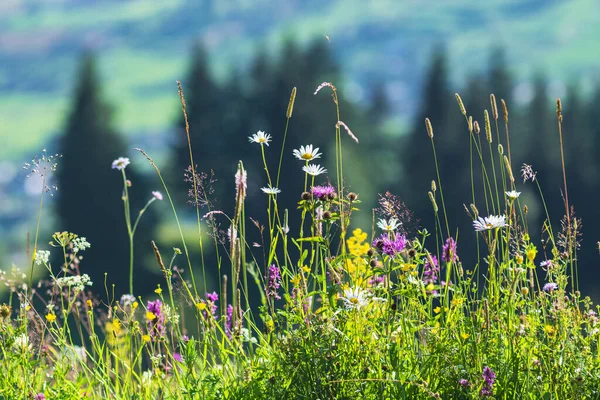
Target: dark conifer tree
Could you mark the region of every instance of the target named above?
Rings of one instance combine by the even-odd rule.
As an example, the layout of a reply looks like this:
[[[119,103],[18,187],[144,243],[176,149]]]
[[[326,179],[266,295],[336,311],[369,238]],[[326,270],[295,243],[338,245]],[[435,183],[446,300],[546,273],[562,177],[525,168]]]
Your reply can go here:
[[[103,99],[94,56],[87,52],[82,58],[70,112],[67,121],[64,134],[60,140],[60,152],[62,156],[57,173],[58,192],[57,207],[59,230],[66,230],[85,237],[91,244],[91,248],[82,253],[84,258],[81,265],[81,272],[89,275],[93,279],[96,295],[104,293],[104,272],[108,273],[108,290],[112,290],[110,284],[116,284],[116,293],[124,293],[128,290],[129,278],[129,244],[125,223],[122,197],[123,183],[119,173],[111,169],[112,160],[128,154],[125,143],[111,125],[111,109]],[[143,256],[150,252],[151,228],[155,219],[151,209],[144,215],[135,238],[136,252],[134,279],[136,294],[142,294],[150,290],[157,280],[153,281],[143,267]],[[129,165],[126,170],[129,179],[133,185],[130,189],[132,218],[137,218],[136,213],[152,195],[150,189],[145,186],[141,176],[137,174],[133,165]]]

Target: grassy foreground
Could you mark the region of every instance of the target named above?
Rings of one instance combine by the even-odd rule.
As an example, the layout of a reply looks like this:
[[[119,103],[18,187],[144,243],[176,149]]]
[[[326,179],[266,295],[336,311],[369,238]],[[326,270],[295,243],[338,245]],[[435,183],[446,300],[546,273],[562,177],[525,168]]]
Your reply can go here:
[[[565,213],[559,231],[554,232],[548,214],[543,228],[549,240],[540,248],[530,240],[526,204],[521,204],[509,150],[492,140],[505,134],[509,144],[508,112],[503,101],[500,115],[494,95],[482,129],[468,115],[458,94],[457,98],[470,139],[472,204],[466,208],[473,221],[473,232],[461,232],[461,241],[476,241],[478,262],[474,265],[462,265],[457,238],[447,221],[440,177],[432,182],[429,194],[437,225],[414,233],[406,229],[411,215],[399,198],[389,193],[380,196],[379,207],[373,211],[373,227],[350,227],[352,214],[360,211],[360,196],[345,189],[342,145],[348,140],[360,141],[340,117],[336,87],[325,82],[315,90],[331,93],[337,114],[334,174],[318,165],[319,149],[307,144],[289,154],[284,150],[287,127],[293,113],[295,88],[289,101],[285,133],[277,139],[261,130],[248,138],[264,164],[265,178],[248,177],[241,161],[235,176],[235,207],[231,216],[213,208],[201,174],[195,170],[190,143],[190,180],[197,218],[198,242],[188,244],[181,233],[181,246],[167,256],[153,242],[155,257],[165,279],[152,298],[142,299],[131,293],[102,303],[92,294],[102,292],[102,283],[90,282],[79,256],[92,244],[74,233],[56,232],[47,250],[38,235],[42,219],[38,218],[30,270],[2,272],[2,279],[10,289],[9,303],[0,305],[0,397],[10,399],[214,399],[426,399],[430,398],[567,399],[599,398],[600,379],[599,329],[596,308],[577,291],[576,271],[580,221],[573,216],[564,175]],[[288,227],[288,210],[278,203],[280,167],[293,154],[306,176],[297,186],[300,197],[296,211],[302,216],[300,226]],[[247,180],[265,180],[266,223],[252,221],[244,214]],[[120,157],[112,165],[122,176],[125,219],[131,245],[130,285],[133,289],[133,238],[144,209],[134,216],[129,207],[127,158]],[[51,189],[45,185],[60,159],[45,154],[27,166],[43,177],[39,214]],[[157,201],[170,201],[175,222],[181,232],[179,217],[159,167],[145,151],[138,149],[154,168],[164,189],[154,192],[146,207]],[[281,138],[281,155],[277,167],[267,165],[264,148]],[[523,184],[538,185],[532,166],[522,165]],[[246,240],[251,225],[257,225],[264,243],[257,245]],[[47,269],[50,280],[33,284],[34,270]],[[430,139],[436,164],[434,130],[428,119],[424,131]],[[205,270],[218,271],[219,283],[207,284]],[[200,252],[202,263],[193,265],[189,253]],[[206,238],[216,246],[210,257],[204,247]],[[176,259],[187,267],[186,276],[173,265]],[[561,143],[561,101],[556,102]],[[181,107],[186,114],[185,100],[180,86]],[[62,265],[49,264],[59,256]],[[218,225],[229,228],[219,233]]]

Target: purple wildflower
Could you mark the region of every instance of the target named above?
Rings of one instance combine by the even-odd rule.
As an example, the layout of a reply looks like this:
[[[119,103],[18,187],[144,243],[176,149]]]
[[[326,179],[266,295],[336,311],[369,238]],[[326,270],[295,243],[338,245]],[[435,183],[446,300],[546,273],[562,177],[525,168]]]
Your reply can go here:
[[[172,356],[175,361],[179,362],[183,362],[183,359],[180,353],[173,353]]]
[[[404,250],[407,244],[407,240],[405,236],[396,234],[393,238],[387,233],[379,236],[372,244],[379,249],[385,254],[391,257]]]
[[[219,297],[217,293],[213,291],[212,293],[206,293],[206,297],[207,301],[206,302],[209,307],[210,305],[211,312],[214,317],[218,308],[215,303],[219,300]],[[204,314],[205,318],[207,317],[206,313]]]
[[[34,400],[44,400],[46,399],[44,394],[41,392],[39,393],[34,396]]]
[[[269,268],[267,278],[267,286],[266,291],[267,299],[274,298],[278,300],[282,298],[276,293],[280,286],[281,280],[281,276],[279,268],[273,263]]]
[[[438,278],[438,274],[440,270],[437,258],[435,255],[431,255],[431,261],[433,262],[433,266],[431,263],[429,257],[428,257],[426,262],[424,266],[423,275],[423,280],[426,285],[430,283],[435,284]]]
[[[238,331],[241,326],[241,322],[240,318],[242,313],[238,313],[238,316],[236,322],[236,326],[233,326],[233,317],[234,309],[233,307],[230,303],[227,307],[226,319],[225,326],[225,332],[227,336],[227,337],[231,339],[232,337],[233,332],[237,330]]]
[[[321,201],[325,201],[329,199],[333,199],[336,195],[336,191],[334,187],[330,185],[326,185],[328,186],[313,186],[311,189],[312,196]]]
[[[493,393],[493,386],[496,378],[496,374],[487,366],[486,365],[483,369],[482,374],[482,378],[484,379],[484,383],[480,393],[483,396],[491,396]]]
[[[375,275],[370,278],[369,283],[372,286],[379,286],[379,285],[384,283],[385,279],[385,276],[379,275]]]
[[[189,339],[188,335],[183,335],[182,339],[184,342],[188,342],[189,340]]]
[[[153,197],[160,201],[164,200],[163,199],[163,196],[161,192],[157,191],[152,191],[152,193]]]
[[[154,314],[155,318],[148,321],[148,327],[149,333],[151,337],[159,337],[163,336],[165,332],[165,328],[164,324],[165,316],[162,312],[162,303],[159,299],[155,301],[149,301],[147,307],[148,312]]]
[[[546,283],[543,287],[543,291],[550,292],[554,291],[554,290],[558,289],[558,284],[553,282],[548,282],[550,283]]]
[[[452,262],[457,261],[458,258],[457,253],[457,244],[455,240],[451,237],[448,237],[442,249],[442,261],[445,262]]]
[[[470,385],[469,381],[466,379],[463,378],[459,380],[459,384],[463,387],[469,387]]]

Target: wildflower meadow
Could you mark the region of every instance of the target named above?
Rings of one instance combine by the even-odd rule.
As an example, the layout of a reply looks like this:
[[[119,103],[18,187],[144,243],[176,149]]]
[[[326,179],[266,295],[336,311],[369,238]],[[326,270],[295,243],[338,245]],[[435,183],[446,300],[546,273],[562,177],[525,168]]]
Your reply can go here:
[[[582,221],[573,212],[578,199],[570,199],[563,157],[562,184],[564,215],[546,215],[542,227],[528,225],[528,206],[520,196],[523,186],[530,185],[545,199],[534,166],[511,161],[508,105],[492,96],[481,127],[470,115],[458,93],[456,113],[464,115],[464,140],[469,151],[471,192],[465,194],[464,218],[473,221],[470,231],[458,231],[449,224],[442,190],[453,181],[442,181],[437,162],[444,150],[436,148],[435,126],[426,118],[422,134],[428,136],[432,147],[420,150],[424,162],[434,163],[437,172],[422,200],[430,202],[436,225],[409,228],[411,214],[402,201],[402,193],[381,193],[377,209],[361,209],[361,194],[349,190],[353,176],[344,175],[344,148],[361,145],[361,134],[345,124],[336,86],[326,81],[317,87],[314,96],[331,96],[331,112],[338,122],[330,127],[336,148],[321,148],[310,142],[294,150],[285,146],[289,125],[294,123],[295,87],[279,132],[248,132],[247,157],[239,162],[235,176],[221,178],[230,181],[232,213],[213,208],[191,148],[208,144],[190,142],[184,89],[179,84],[179,98],[185,118],[190,160],[186,176],[196,217],[196,238],[192,242],[184,234],[170,182],[150,153],[138,148],[129,156],[114,154],[115,161],[105,169],[122,183],[123,221],[105,221],[128,232],[130,260],[115,260],[129,278],[129,293],[114,293],[109,282],[92,281],[86,271],[86,250],[93,247],[82,232],[56,232],[50,237],[42,237],[43,211],[55,190],[46,179],[60,166],[61,156],[44,153],[24,167],[41,178],[38,215],[27,269],[7,271],[0,277],[10,290],[7,302],[0,305],[0,397],[8,399],[475,399],[591,399],[600,397],[600,361],[598,309],[578,288],[577,271]],[[159,202],[169,203],[181,246],[169,249],[147,244],[165,281],[148,297],[136,296],[134,237],[147,209]],[[128,165],[144,162],[154,170],[156,187],[141,210],[131,208],[130,192],[137,189],[128,178]],[[278,200],[281,169],[293,167],[304,174],[297,184],[297,204],[281,204]],[[244,214],[249,181],[262,186],[265,220],[257,221]],[[476,242],[476,263],[462,263],[461,243]],[[556,144],[563,150],[562,104],[557,100]],[[358,227],[352,219],[358,213],[366,213],[373,223]],[[263,175],[251,176],[243,165],[261,164]],[[277,147],[280,157],[273,163],[264,154],[267,147]],[[334,152],[335,166],[321,164],[323,153]],[[259,230],[262,244],[247,240],[249,230]],[[544,232],[542,243],[533,243],[530,230]],[[209,281],[207,271],[218,279]]]

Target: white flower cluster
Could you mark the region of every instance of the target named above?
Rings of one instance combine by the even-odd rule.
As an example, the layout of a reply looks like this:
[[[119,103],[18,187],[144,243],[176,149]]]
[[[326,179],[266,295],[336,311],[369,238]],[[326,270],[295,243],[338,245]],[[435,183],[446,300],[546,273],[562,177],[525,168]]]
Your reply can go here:
[[[90,286],[94,283],[90,279],[90,277],[86,274],[81,275],[76,275],[58,278],[56,280],[56,284],[61,288],[67,286],[67,287],[75,289],[76,291],[80,291],[84,290],[85,286]]]
[[[74,252],[76,253],[84,250],[91,247],[91,244],[87,241],[85,237],[77,237],[72,241],[74,248]]]
[[[35,254],[35,261],[36,265],[38,265],[47,264],[49,260],[50,255],[50,251],[46,250],[37,250]]]
[[[30,343],[29,342],[29,338],[27,334],[20,334],[20,335],[16,337],[13,346],[14,349],[20,352],[26,352],[32,349],[32,347]]]

